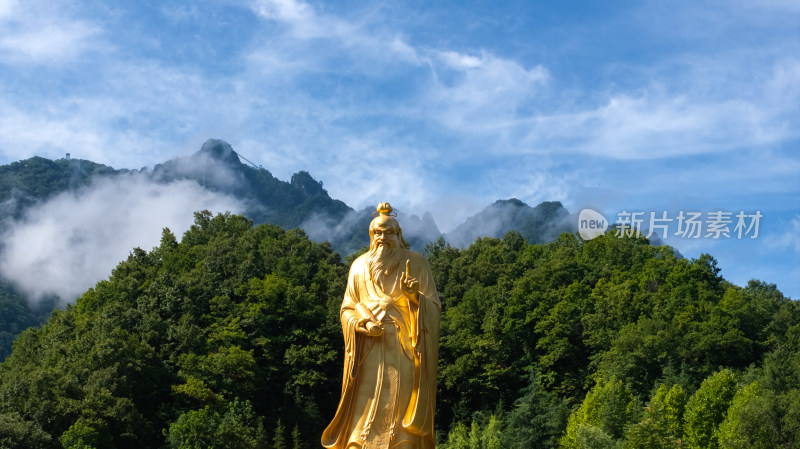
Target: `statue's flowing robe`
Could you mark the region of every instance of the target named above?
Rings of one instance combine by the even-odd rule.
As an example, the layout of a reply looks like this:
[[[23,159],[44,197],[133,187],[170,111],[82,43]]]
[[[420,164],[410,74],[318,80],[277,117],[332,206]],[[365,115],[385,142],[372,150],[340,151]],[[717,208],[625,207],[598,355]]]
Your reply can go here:
[[[441,306],[428,263],[421,254],[403,249],[397,249],[403,253],[399,267],[383,279],[386,292],[370,280],[365,253],[351,265],[347,288],[340,312],[345,342],[345,358],[341,399],[335,416],[322,436],[322,445],[327,448],[344,449],[432,449],[435,445],[433,426],[435,407],[439,328]],[[410,260],[411,276],[419,281],[419,303],[415,306],[403,295],[400,279],[405,267],[405,259]],[[384,332],[378,336],[369,336],[356,332],[356,327],[362,317],[371,315],[383,324]]]

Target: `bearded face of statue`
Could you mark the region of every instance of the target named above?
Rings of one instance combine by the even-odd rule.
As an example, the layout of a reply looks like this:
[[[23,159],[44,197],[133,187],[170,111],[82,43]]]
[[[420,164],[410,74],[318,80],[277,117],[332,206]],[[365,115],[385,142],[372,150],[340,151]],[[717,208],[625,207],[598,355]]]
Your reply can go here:
[[[368,268],[374,282],[380,282],[382,276],[387,276],[396,269],[400,262],[400,255],[398,249],[401,245],[401,237],[399,228],[394,220],[375,221],[370,228],[370,234],[371,240],[369,253],[367,259]]]

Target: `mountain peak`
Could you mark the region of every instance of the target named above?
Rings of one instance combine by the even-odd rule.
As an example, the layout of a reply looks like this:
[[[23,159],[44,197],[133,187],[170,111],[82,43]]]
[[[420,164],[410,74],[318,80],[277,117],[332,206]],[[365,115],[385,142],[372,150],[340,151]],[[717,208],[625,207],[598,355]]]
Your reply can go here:
[[[504,206],[509,205],[519,207],[529,207],[527,204],[520,200],[516,198],[509,198],[511,199],[503,200],[505,199],[500,199],[494,202],[492,206]]]
[[[202,146],[199,153],[207,155],[216,160],[232,165],[239,165],[241,162],[237,154],[229,143],[223,140],[217,139],[208,139]]]
[[[319,193],[326,193],[322,186],[322,182],[316,180],[306,171],[301,171],[291,176],[290,184],[301,192],[307,197],[313,196]]]

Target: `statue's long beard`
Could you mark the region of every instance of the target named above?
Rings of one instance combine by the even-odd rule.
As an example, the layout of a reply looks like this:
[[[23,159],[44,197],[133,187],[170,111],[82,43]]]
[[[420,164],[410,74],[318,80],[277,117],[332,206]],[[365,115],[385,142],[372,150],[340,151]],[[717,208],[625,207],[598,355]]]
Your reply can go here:
[[[378,282],[382,280],[382,276],[387,276],[395,270],[400,265],[400,255],[393,244],[384,244],[380,245],[372,243],[367,258],[367,264],[369,272],[373,281]]]

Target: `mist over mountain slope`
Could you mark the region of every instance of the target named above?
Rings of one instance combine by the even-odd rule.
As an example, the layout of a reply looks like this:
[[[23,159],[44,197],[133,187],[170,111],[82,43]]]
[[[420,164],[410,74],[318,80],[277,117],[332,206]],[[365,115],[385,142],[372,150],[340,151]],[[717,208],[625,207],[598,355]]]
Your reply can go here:
[[[19,218],[24,210],[49,199],[54,195],[64,191],[75,190],[89,185],[99,177],[115,175],[128,170],[116,170],[110,167],[85,160],[69,159],[50,160],[42,157],[35,157],[0,167],[0,226],[10,218]]]
[[[24,211],[20,218],[7,222],[1,238],[0,273],[30,300],[37,302],[53,294],[65,302],[70,302],[88,288],[109,275],[110,269],[127,256],[133,248],[141,246],[148,248],[157,245],[164,227],[184,231],[191,223],[192,212],[199,209],[243,211],[242,203],[237,198],[203,188],[193,181],[177,180],[166,184],[154,183],[146,174],[132,173],[99,178],[87,186],[62,192]]]

